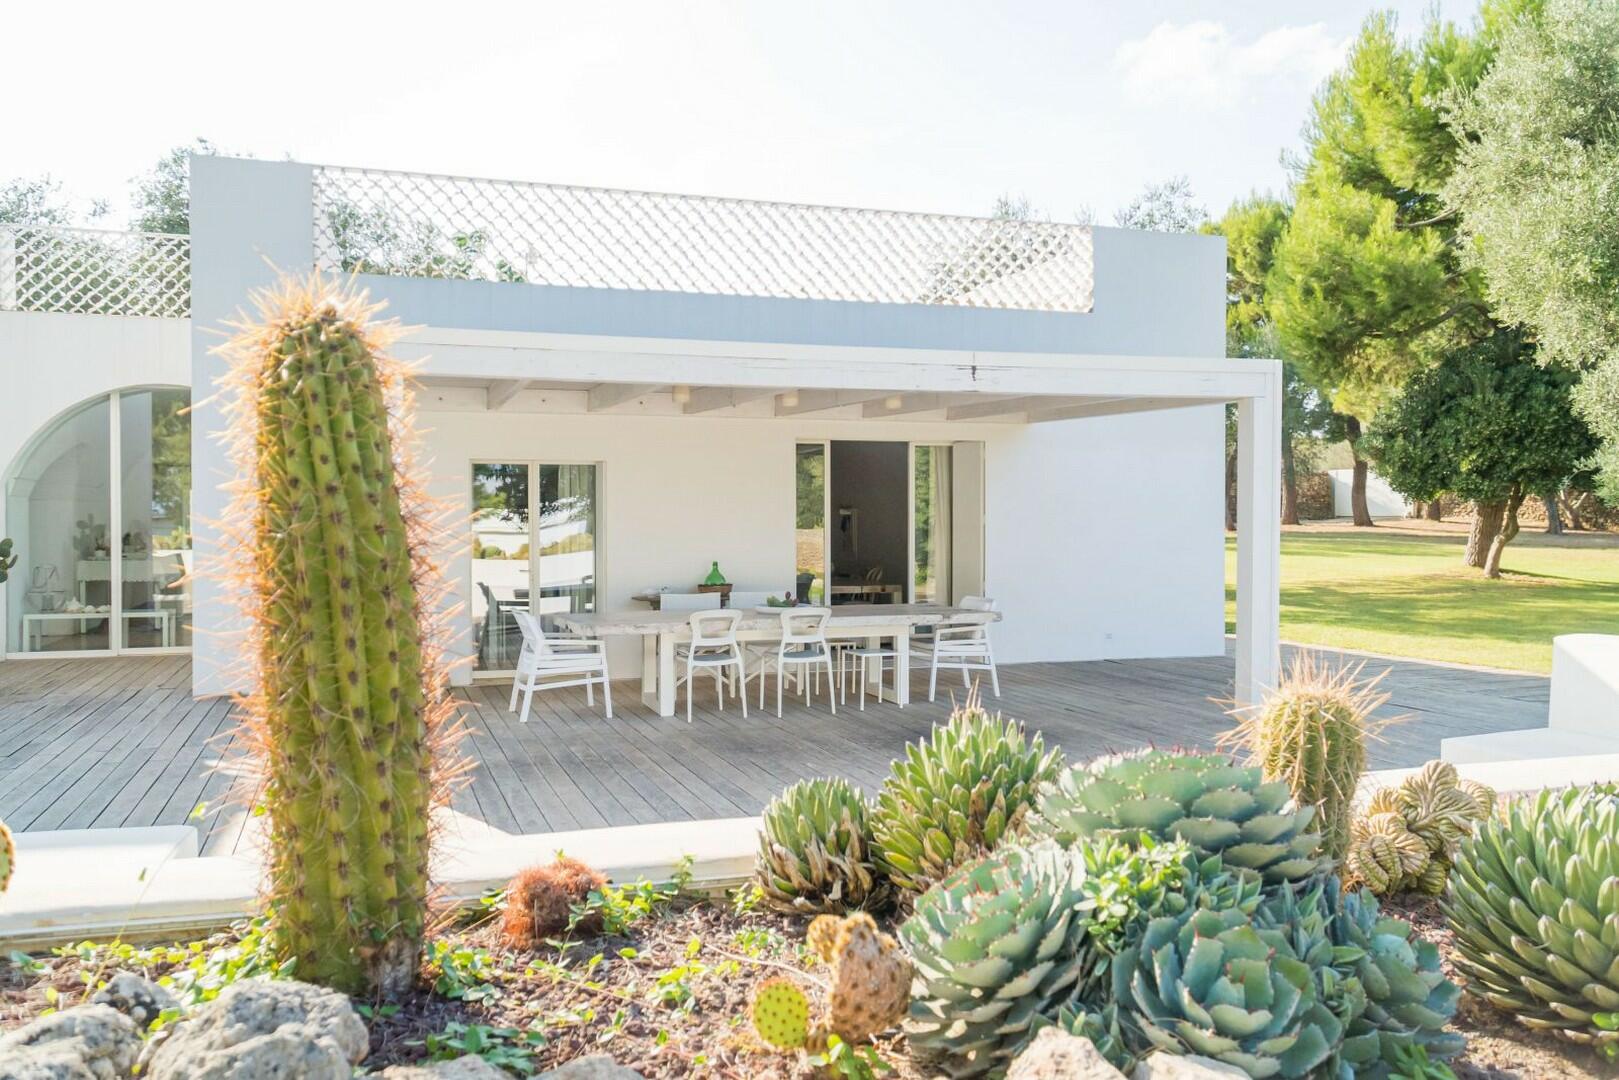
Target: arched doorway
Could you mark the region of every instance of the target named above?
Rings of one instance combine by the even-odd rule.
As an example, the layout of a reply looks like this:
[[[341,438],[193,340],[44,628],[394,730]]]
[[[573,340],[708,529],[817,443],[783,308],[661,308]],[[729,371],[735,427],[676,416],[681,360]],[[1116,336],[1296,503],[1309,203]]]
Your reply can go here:
[[[4,533],[13,539],[19,560],[7,582],[6,650],[12,655],[110,654],[184,650],[192,643],[189,390],[178,388],[138,388],[119,391],[85,402],[59,417],[33,440],[7,476]]]

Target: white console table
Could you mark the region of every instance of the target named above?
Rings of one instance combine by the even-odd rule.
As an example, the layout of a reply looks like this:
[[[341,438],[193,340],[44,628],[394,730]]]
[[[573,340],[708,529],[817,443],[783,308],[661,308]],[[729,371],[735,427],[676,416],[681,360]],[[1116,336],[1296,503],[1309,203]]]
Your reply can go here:
[[[42,651],[45,624],[52,622],[76,620],[80,623],[80,633],[87,633],[87,625],[91,620],[111,619],[112,612],[50,612],[46,613],[26,613],[22,616],[24,644],[28,651]],[[159,627],[162,647],[172,647],[174,643],[175,611],[168,609],[138,609],[122,611],[122,618],[127,626],[133,620],[152,620]]]

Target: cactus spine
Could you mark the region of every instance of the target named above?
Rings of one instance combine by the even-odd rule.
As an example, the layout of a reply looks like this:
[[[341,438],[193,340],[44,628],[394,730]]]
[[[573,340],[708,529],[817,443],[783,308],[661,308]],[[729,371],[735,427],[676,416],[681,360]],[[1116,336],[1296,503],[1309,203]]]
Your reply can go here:
[[[430,621],[423,618],[433,601],[425,518],[397,445],[408,432],[409,393],[396,366],[383,354],[389,332],[368,322],[376,310],[364,298],[315,275],[259,295],[257,317],[227,346],[239,465],[235,520],[243,553],[237,570],[251,630],[258,686],[245,701],[265,773],[264,802],[270,818],[268,892],[278,917],[277,939],[302,978],[349,992],[397,994],[413,983],[426,917],[429,813],[441,791],[433,757],[446,732],[449,714]]]

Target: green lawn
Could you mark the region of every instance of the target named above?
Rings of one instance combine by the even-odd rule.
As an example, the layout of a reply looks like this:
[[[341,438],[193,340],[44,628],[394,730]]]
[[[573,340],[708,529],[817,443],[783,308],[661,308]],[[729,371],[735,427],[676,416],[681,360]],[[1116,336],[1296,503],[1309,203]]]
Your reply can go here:
[[[1282,541],[1281,633],[1283,640],[1537,672],[1550,671],[1552,636],[1574,632],[1619,633],[1619,548],[1511,545],[1503,557],[1504,578],[1492,582],[1460,564],[1463,541],[1459,536],[1411,536],[1375,529],[1362,532],[1285,532]],[[1234,629],[1235,540],[1227,537],[1227,629]]]

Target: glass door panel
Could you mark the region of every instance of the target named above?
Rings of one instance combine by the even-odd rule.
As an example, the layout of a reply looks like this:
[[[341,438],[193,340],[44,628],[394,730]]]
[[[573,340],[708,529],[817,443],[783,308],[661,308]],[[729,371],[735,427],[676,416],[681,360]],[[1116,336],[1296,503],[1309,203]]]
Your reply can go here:
[[[534,570],[539,592],[531,608],[541,617],[541,625],[548,633],[561,630],[550,618],[557,613],[587,613],[596,609],[596,543],[597,501],[596,466],[591,464],[553,465],[539,464],[539,540]]]
[[[120,636],[120,648],[133,650],[191,645],[191,607],[189,575],[191,568],[189,395],[184,389],[123,392],[119,397],[120,488],[118,497],[122,616],[112,630]]]
[[[474,671],[514,671],[522,640],[513,612],[529,609],[531,542],[530,507],[530,465],[526,462],[477,464],[472,465],[472,582],[471,611],[474,645]]]
[[[804,443],[796,447],[796,512],[795,521],[796,593],[801,602],[820,604],[824,602],[828,570],[826,557],[827,477],[827,446],[823,443]]]
[[[913,591],[914,601],[920,603],[949,603],[951,599],[950,577],[951,503],[951,480],[952,452],[949,446],[916,445],[914,449],[914,558]]]
[[[110,399],[102,398],[59,420],[29,451],[7,486],[7,528],[19,562],[9,570],[7,648],[16,652],[104,651],[113,647],[108,625],[113,621],[111,503]]]

